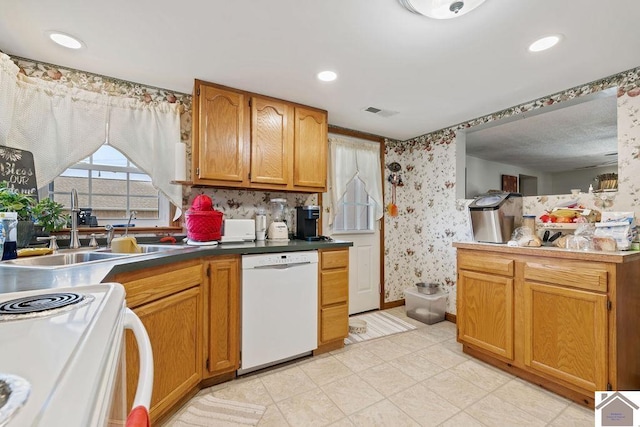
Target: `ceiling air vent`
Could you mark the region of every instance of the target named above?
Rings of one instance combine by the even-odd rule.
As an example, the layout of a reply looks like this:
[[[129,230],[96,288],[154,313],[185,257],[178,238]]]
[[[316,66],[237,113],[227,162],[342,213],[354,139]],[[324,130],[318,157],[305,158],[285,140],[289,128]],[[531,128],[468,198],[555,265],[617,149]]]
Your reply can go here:
[[[385,110],[379,108],[373,107],[368,107],[363,110],[363,111],[367,112],[383,117],[389,117],[399,113],[397,111]]]

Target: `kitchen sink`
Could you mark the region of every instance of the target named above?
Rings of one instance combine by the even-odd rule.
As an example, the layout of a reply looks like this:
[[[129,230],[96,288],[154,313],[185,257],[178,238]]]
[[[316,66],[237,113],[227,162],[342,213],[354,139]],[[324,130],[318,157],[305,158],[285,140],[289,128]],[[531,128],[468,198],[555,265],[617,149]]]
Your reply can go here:
[[[67,266],[104,261],[128,256],[124,254],[107,253],[95,251],[86,251],[84,252],[75,252],[61,253],[32,257],[19,258],[11,260],[1,261],[0,266],[39,268],[59,268]]]
[[[138,244],[139,249],[140,247],[140,252],[136,253],[113,253],[110,248],[100,249],[98,251],[99,253],[112,254],[122,256],[128,256],[161,252],[174,251],[182,251],[191,249],[195,249],[193,247],[182,245],[176,245],[148,244]]]

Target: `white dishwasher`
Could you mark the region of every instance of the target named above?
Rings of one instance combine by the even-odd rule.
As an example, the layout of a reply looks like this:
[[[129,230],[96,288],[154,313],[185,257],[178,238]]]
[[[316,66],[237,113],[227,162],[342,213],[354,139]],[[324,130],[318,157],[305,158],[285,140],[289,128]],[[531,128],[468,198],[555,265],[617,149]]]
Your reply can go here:
[[[242,281],[241,364],[238,374],[242,374],[305,355],[317,348],[318,286],[318,251],[275,253],[242,256]]]

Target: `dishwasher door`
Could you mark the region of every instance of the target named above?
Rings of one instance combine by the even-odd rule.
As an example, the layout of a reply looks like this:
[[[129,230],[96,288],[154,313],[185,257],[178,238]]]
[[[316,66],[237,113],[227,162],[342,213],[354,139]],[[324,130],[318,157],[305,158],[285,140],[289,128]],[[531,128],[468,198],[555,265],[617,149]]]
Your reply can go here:
[[[242,256],[242,312],[241,367],[237,374],[243,374],[304,355],[317,348],[318,288],[317,251],[248,255]]]

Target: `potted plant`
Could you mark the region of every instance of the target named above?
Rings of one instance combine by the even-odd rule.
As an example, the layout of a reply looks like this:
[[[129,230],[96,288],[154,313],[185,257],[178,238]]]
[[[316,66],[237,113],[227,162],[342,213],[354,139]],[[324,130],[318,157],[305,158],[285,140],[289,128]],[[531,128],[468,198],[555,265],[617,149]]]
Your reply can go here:
[[[32,211],[34,204],[34,199],[28,195],[23,194],[9,187],[6,182],[0,183],[0,212],[16,212],[18,217],[17,232],[17,247],[24,247],[28,246],[34,231],[32,216]]]
[[[34,199],[28,195],[22,194],[9,187],[6,182],[0,183],[0,212],[16,212],[18,215],[18,221],[32,221],[32,214],[31,214],[34,203]]]
[[[32,213],[34,220],[36,226],[42,226],[43,230],[48,233],[55,231],[58,231],[65,227],[67,223],[67,215],[63,213],[63,205],[49,198],[46,198],[39,201],[32,209]]]

